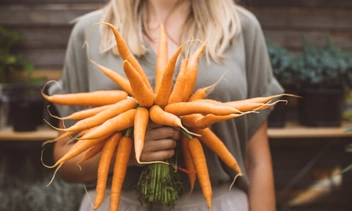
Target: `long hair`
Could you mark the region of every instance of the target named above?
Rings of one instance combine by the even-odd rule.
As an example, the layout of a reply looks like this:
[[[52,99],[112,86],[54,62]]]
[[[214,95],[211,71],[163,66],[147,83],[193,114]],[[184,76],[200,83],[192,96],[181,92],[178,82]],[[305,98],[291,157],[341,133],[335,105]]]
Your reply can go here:
[[[234,43],[236,36],[241,32],[241,25],[237,10],[237,6],[233,0],[214,0],[194,1],[190,0],[191,6],[189,15],[183,27],[179,45],[193,38],[198,39],[203,41],[207,40],[207,45],[206,52],[209,57],[216,61],[221,61],[224,57],[224,52],[228,46]],[[147,51],[144,36],[148,36],[145,23],[147,6],[146,7],[147,0],[111,0],[103,9],[103,14],[100,21],[108,22],[114,25],[122,35],[126,41],[132,53],[138,57],[142,56]],[[115,47],[115,41],[111,31],[106,27],[102,27],[100,32],[101,34],[101,41],[100,48],[102,52],[106,52],[112,50],[114,54],[118,54],[117,50]]]

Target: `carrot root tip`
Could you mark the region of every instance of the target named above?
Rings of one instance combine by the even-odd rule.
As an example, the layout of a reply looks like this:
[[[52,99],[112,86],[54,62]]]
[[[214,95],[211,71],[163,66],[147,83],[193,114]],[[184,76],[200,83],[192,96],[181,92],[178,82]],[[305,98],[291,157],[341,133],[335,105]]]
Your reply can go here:
[[[238,173],[234,178],[229,188],[229,190],[231,190],[236,180],[239,176],[243,176],[243,174],[242,173]]]

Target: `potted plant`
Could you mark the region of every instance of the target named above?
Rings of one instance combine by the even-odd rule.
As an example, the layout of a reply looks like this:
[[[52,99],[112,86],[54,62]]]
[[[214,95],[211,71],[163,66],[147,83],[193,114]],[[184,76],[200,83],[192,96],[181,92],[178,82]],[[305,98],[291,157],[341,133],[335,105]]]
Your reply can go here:
[[[292,94],[296,93],[296,85],[295,81],[296,75],[296,68],[297,60],[296,56],[280,45],[276,45],[268,41],[267,42],[267,47],[274,76],[278,81],[284,89],[286,93],[290,93]],[[288,110],[287,105],[279,103],[275,106],[273,110],[270,114],[268,120],[268,126],[272,128],[273,127],[278,128],[284,127],[286,122],[287,116],[287,112]],[[284,96],[283,99],[287,99]]]
[[[352,58],[351,54],[344,52],[335,46],[331,40],[327,39],[325,46],[320,47],[306,41],[304,42],[302,51],[296,64],[297,78],[297,84],[299,87],[299,95],[303,97],[298,100],[298,116],[300,124],[307,126],[341,126],[344,97],[346,90],[352,86],[351,80],[352,78]]]
[[[0,89],[2,106],[1,113],[2,118],[1,122],[3,127],[12,124],[15,131],[30,131],[35,130],[40,123],[41,125],[44,102],[40,95],[40,89],[45,81],[45,78],[36,78],[32,76],[34,68],[32,64],[24,59],[18,54],[13,51],[16,44],[18,44],[22,39],[19,33],[13,30],[5,28],[0,26]]]

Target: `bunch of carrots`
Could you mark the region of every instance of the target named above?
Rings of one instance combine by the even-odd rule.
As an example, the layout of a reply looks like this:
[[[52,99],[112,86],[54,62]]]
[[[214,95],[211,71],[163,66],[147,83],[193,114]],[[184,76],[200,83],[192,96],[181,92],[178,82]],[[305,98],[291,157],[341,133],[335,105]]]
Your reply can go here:
[[[70,150],[50,168],[56,168],[55,172],[67,161],[80,154],[84,153],[81,163],[101,152],[97,175],[97,182],[94,203],[94,209],[98,209],[104,199],[110,165],[114,156],[116,156],[114,165],[110,195],[110,211],[118,211],[121,190],[126,174],[129,159],[134,150],[135,158],[139,164],[145,164],[145,169],[141,176],[137,187],[140,193],[141,201],[152,207],[152,203],[161,203],[172,208],[178,197],[180,183],[176,174],[178,169],[183,169],[187,173],[192,191],[197,178],[210,211],[212,206],[212,189],[208,172],[206,158],[203,151],[203,145],[212,150],[220,159],[241,176],[242,172],[236,160],[223,143],[210,128],[212,124],[241,116],[245,114],[272,107],[281,100],[272,101],[282,95],[254,98],[230,102],[221,102],[205,98],[214,88],[216,84],[206,87],[200,88],[194,91],[198,67],[198,61],[206,46],[206,41],[190,56],[183,59],[175,83],[172,80],[179,56],[185,44],[181,45],[169,60],[166,34],[162,25],[160,27],[160,38],[157,56],[155,88],[151,86],[142,68],[130,51],[126,43],[116,28],[108,22],[96,23],[109,26],[115,37],[118,51],[123,60],[123,68],[125,77],[112,70],[91,60],[102,72],[119,86],[123,90],[105,90],[82,93],[56,94],[50,96],[42,93],[43,97],[48,101],[54,104],[73,106],[87,106],[87,109],[82,110],[65,117],[57,117],[63,120],[76,120],[75,124],[66,128],[55,128],[65,132],[54,140],[48,142],[58,141],[63,138],[72,137],[72,141],[76,141]],[[178,168],[172,160],[144,163],[140,159],[144,144],[145,133],[149,120],[157,124],[181,128],[182,134],[179,142],[185,162],[184,168]],[[171,187],[164,187],[157,182],[167,179]]]

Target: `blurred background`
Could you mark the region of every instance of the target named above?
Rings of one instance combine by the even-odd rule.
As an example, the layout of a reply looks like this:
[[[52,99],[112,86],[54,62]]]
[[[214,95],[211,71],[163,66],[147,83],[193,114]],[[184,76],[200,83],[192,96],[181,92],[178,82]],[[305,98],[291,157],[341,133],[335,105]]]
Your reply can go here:
[[[349,152],[352,141],[351,123],[352,107],[352,95],[350,91],[352,84],[352,0],[295,0],[243,0],[238,2],[256,15],[263,28],[274,73],[276,77],[288,93],[297,94],[304,98],[298,99],[290,98],[287,106],[277,105],[270,116],[269,127],[269,135],[273,161],[278,211],[346,211],[352,209],[352,171],[340,172],[352,164],[352,153]],[[60,78],[68,38],[72,28],[72,20],[79,16],[100,8],[104,5],[105,0],[0,0],[0,7],[0,201],[0,211],[35,210],[59,210],[72,211],[77,210],[81,197],[84,193],[83,186],[63,183],[57,176],[51,185],[47,186],[53,174],[53,169],[46,169],[41,162],[41,144],[46,140],[53,138],[58,134],[43,122],[43,118],[54,122],[48,115],[46,104],[40,96],[40,91],[45,81]],[[47,145],[43,161],[50,164],[51,160],[51,146]]]

